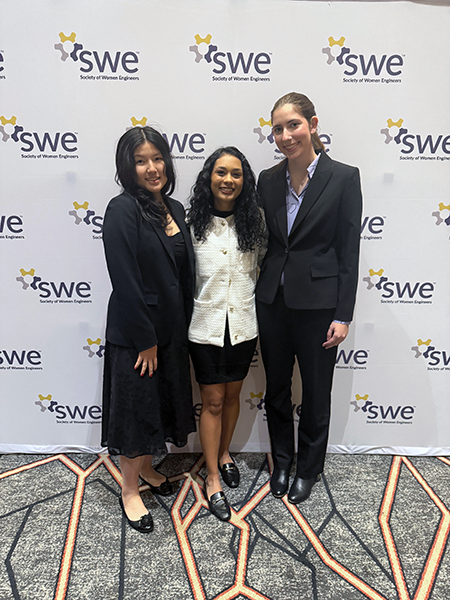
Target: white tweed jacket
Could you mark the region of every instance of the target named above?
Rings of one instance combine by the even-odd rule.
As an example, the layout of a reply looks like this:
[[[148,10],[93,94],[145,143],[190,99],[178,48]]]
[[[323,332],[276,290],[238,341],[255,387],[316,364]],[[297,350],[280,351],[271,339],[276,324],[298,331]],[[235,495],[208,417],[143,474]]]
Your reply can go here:
[[[193,313],[188,336],[190,341],[201,344],[206,344],[223,347],[227,316],[229,327],[231,344],[235,345],[255,338],[258,333],[254,292],[257,278],[258,264],[266,252],[266,248],[256,250],[252,252],[239,252],[236,231],[234,225],[234,216],[230,214],[227,218],[215,216],[205,242],[198,241],[191,230],[191,235],[196,261],[196,281]]]

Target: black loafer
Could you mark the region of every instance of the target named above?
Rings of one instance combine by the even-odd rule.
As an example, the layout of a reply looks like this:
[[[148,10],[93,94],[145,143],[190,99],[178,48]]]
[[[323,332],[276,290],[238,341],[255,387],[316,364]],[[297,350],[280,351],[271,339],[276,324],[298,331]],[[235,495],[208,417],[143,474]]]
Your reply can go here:
[[[320,475],[310,479],[303,479],[297,476],[295,478],[289,491],[288,497],[288,501],[293,504],[297,504],[306,500],[310,496],[312,488],[315,483],[320,480]]]
[[[270,488],[272,493],[275,498],[280,498],[286,494],[288,488],[289,482],[289,475],[290,469],[280,469],[275,467],[272,474],[270,481]]]
[[[141,517],[139,520],[134,521],[129,519],[125,511],[124,505],[121,497],[119,497],[119,503],[123,513],[129,525],[134,529],[142,533],[149,533],[153,531],[154,526],[152,517],[149,512]]]
[[[147,485],[148,485],[153,494],[156,494],[162,496],[170,496],[173,492],[172,486],[167,477],[165,481],[164,481],[158,486],[154,486],[148,482],[140,475],[141,480]]]
[[[231,517],[231,511],[227,500],[225,495],[223,491],[215,492],[209,499],[207,496],[205,487],[202,488],[204,496],[207,501],[210,512],[222,521],[228,521]]]
[[[237,488],[239,484],[240,480],[240,474],[238,468],[235,463],[233,457],[232,459],[233,462],[229,463],[225,463],[221,468],[220,463],[218,466],[220,472],[223,480],[229,488]]]

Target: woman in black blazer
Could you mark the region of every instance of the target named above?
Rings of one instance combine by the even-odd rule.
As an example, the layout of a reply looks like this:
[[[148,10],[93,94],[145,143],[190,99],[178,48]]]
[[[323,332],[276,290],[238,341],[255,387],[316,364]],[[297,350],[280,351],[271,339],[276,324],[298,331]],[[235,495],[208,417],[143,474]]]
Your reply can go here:
[[[119,455],[123,481],[120,505],[130,525],[142,533],[153,530],[153,522],[139,494],[139,476],[156,494],[169,495],[172,489],[169,481],[152,467],[152,455],[164,453],[166,441],[181,447],[186,444],[188,434],[195,431],[187,340],[187,328],[191,316],[194,280],[194,255],[181,204],[169,197],[175,186],[174,170],[168,145],[160,133],[149,127],[136,127],[129,130],[120,138],[116,151],[117,182],[122,185],[123,192],[111,200],[106,210],[103,228],[103,239],[108,269],[113,289],[108,305],[103,396],[102,446],[108,446],[110,454]]]
[[[291,385],[294,362],[297,356],[302,380],[302,407],[299,421],[296,475],[289,491],[288,500],[296,504],[308,498],[323,469],[328,438],[331,388],[338,344],[346,338],[353,313],[357,286],[362,199],[358,169],[335,161],[328,157],[317,133],[318,120],[312,102],[305,95],[292,92],[279,99],[272,110],[272,129],[276,144],[287,160],[259,174],[258,188],[269,231],[269,247],[262,266],[256,291],[261,350],[267,378],[265,402],[274,466],[270,484],[273,496],[282,497],[289,488],[289,473],[294,457],[294,436]]]

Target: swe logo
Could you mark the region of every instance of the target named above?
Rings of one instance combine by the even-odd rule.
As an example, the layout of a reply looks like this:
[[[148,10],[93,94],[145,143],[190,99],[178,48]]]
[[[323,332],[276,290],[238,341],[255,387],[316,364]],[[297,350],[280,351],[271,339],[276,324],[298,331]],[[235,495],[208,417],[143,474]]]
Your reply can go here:
[[[204,62],[210,65],[213,74],[212,81],[270,81],[270,77],[258,77],[269,74],[272,61],[270,52],[254,52],[244,53],[240,51],[236,53],[220,51],[217,45],[212,43],[212,34],[207,34],[203,39],[198,33],[194,37],[196,43],[189,47],[189,51],[195,55],[194,59],[196,63]],[[216,77],[216,75],[223,75],[223,77]]]
[[[344,82],[375,83],[399,83],[402,79],[392,79],[392,77],[397,77],[402,74],[402,68],[404,64],[403,56],[399,54],[391,54],[393,55],[359,54],[353,53],[350,48],[345,45],[346,39],[343,35],[337,40],[330,36],[328,39],[328,46],[322,48],[322,53],[326,55],[327,59],[327,65],[337,64],[343,67],[343,74],[353,79],[343,79]],[[374,80],[374,76],[378,78],[380,75],[389,76]]]
[[[14,349],[15,350],[0,350],[0,369],[5,370],[43,370],[42,363],[42,352],[38,350],[23,350],[19,351]]]
[[[7,119],[3,114],[0,118],[0,134],[3,142],[10,140],[20,144],[20,150],[24,153],[21,157],[38,159],[47,158],[79,158],[78,154],[74,154],[78,149],[78,133],[69,131],[51,133],[47,131],[43,132],[26,131],[23,126],[17,124],[17,117],[14,115]],[[38,151],[42,154],[32,154]],[[60,153],[65,151],[65,155]]]
[[[131,76],[138,72],[139,68],[138,66],[139,62],[138,52],[128,51],[124,52],[120,51],[113,52],[96,50],[88,50],[81,44],[76,41],[77,34],[73,32],[68,36],[60,31],[59,36],[60,41],[54,45],[54,49],[60,52],[60,59],[64,62],[68,60],[78,64],[80,72],[88,75],[80,75],[80,79],[94,79],[121,80],[125,81],[134,80],[139,80],[139,76]],[[96,75],[91,75],[91,73],[96,73]]]
[[[0,215],[0,239],[25,239],[25,235],[22,235],[24,230],[23,227],[23,217],[18,215]]]
[[[30,289],[37,292],[41,303],[92,303],[91,296],[91,286],[90,282],[83,281],[77,282],[72,281],[70,282],[60,281],[62,282],[46,281],[36,275],[36,271],[33,267],[28,271],[20,268],[20,276],[16,277],[16,281],[21,284],[22,290],[26,290]]]
[[[68,212],[69,216],[74,217],[74,224],[77,225],[84,224],[92,228],[93,239],[102,239],[103,216],[99,215],[96,215],[95,211],[89,209],[89,202],[85,201],[82,205],[75,201],[73,204],[73,209]]]
[[[356,394],[355,399],[350,401],[350,405],[352,406],[355,413],[362,411],[367,419],[366,423],[407,425],[412,423],[413,418],[415,414],[415,407],[408,405],[378,405],[369,400],[369,394],[362,395]]]
[[[45,396],[38,394],[38,399],[34,403],[43,413],[47,412],[52,414],[55,418],[58,424],[91,424],[100,423],[102,414],[102,408],[98,405],[63,405],[54,400],[52,394]]]
[[[352,349],[346,352],[343,348],[340,348],[336,358],[336,369],[362,370],[366,370],[369,356],[369,351],[364,349],[360,349],[356,350]]]
[[[96,340],[92,340],[91,338],[87,338],[87,345],[82,347],[87,353],[89,358],[93,358],[95,355],[99,358],[103,358],[105,349],[105,345],[101,344],[101,338],[97,338]]]
[[[438,206],[438,210],[431,213],[432,216],[436,218],[435,226],[439,226],[443,223],[448,226],[450,226],[450,205],[445,205],[441,202]]]
[[[417,282],[413,283],[408,281],[404,282],[392,281],[384,275],[384,269],[375,270],[369,269],[368,275],[362,279],[367,285],[366,290],[376,290],[381,292],[381,303],[400,303],[423,304],[432,304],[432,299],[435,288],[435,283],[429,282]]]
[[[395,122],[390,118],[386,120],[387,126],[381,129],[380,133],[385,136],[384,142],[388,145],[393,142],[399,147],[401,155],[399,159],[406,160],[434,160],[443,161],[450,160],[450,135],[441,134],[437,135],[429,134],[418,134],[410,133],[407,128],[403,127],[404,121],[401,117]],[[439,154],[441,151],[443,155]]]
[[[450,370],[450,353],[445,350],[438,350],[434,345],[433,347],[431,338],[424,341],[420,338],[419,338],[416,345],[410,348],[414,353],[414,357],[419,360],[422,356],[426,361],[428,366],[427,370],[433,371],[446,370]]]

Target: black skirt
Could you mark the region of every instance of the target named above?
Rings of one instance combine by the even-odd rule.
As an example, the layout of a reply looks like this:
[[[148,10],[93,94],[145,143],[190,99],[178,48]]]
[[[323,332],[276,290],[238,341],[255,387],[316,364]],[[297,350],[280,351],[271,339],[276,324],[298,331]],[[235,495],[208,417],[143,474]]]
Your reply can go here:
[[[251,362],[254,356],[257,340],[257,338],[232,346],[230,340],[228,323],[227,321],[225,333],[224,346],[220,347],[189,342],[189,350],[194,368],[196,380],[200,384],[209,385],[221,383],[229,383],[243,380],[248,373]]]

